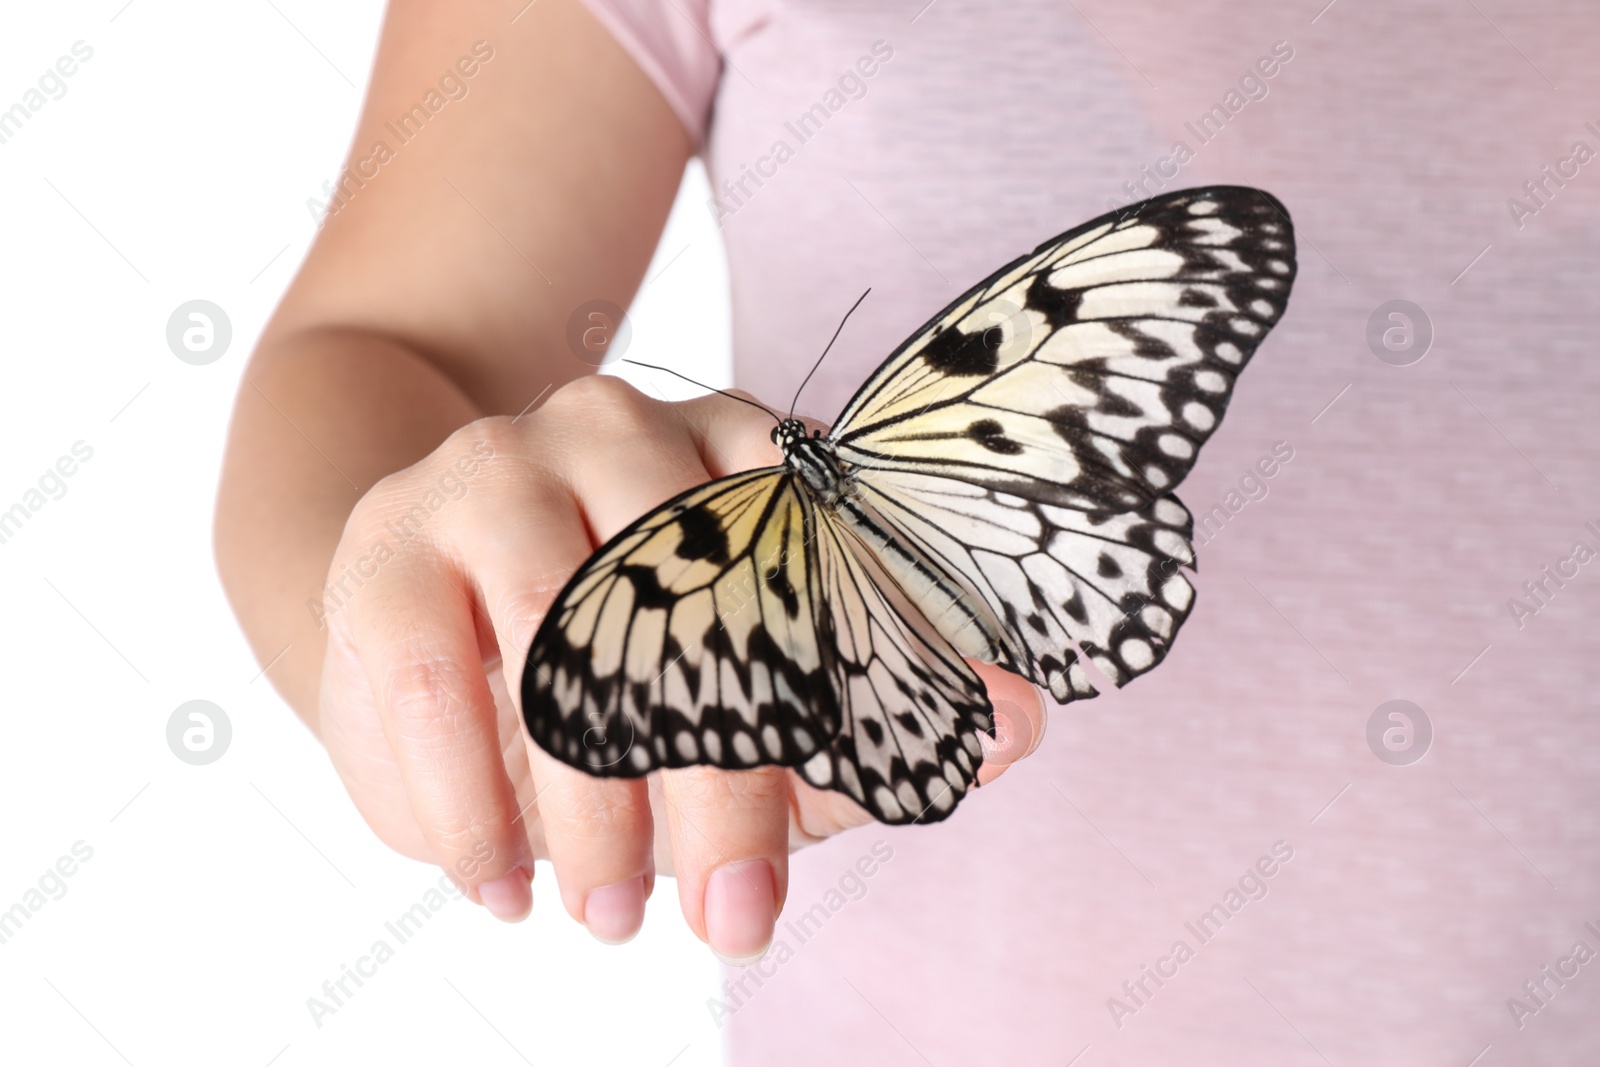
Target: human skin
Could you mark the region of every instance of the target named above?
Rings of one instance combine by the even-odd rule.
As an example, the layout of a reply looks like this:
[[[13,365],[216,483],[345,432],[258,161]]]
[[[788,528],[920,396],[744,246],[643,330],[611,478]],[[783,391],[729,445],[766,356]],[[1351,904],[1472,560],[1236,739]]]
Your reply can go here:
[[[542,0],[519,15],[498,1],[391,2],[351,159],[394,137],[385,130],[481,40],[494,50],[454,99],[329,218],[250,358],[234,409],[214,524],[218,566],[233,608],[274,685],[320,739],[363,818],[391,849],[440,866],[498,918],[515,921],[529,914],[534,859],[551,860],[565,909],[601,940],[624,941],[638,931],[657,872],[675,876],[685,921],[723,958],[748,960],[766,948],[785,895],[790,851],[870,820],[848,797],[811,788],[788,770],[687,768],[635,780],[594,778],[558,763],[526,739],[516,699],[526,650],[555,594],[595,547],[666,498],[708,479],[780,460],[763,413],[722,396],[663,403],[594,370],[567,350],[567,320],[578,305],[601,298],[626,307],[646,268],[693,146],[669,106],[631,59],[575,0]],[[1034,687],[1001,670],[982,668],[991,696],[1021,712],[979,775],[986,783],[1039,743],[1044,708]],[[310,610],[343,578],[331,612]]]

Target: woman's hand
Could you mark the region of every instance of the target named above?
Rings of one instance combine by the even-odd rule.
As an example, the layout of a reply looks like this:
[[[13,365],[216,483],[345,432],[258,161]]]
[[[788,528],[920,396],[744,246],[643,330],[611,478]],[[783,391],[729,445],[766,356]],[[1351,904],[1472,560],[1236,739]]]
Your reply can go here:
[[[552,860],[563,905],[599,939],[621,942],[637,933],[657,872],[675,874],[684,916],[695,933],[726,958],[752,957],[766,948],[786,892],[788,852],[871,819],[844,794],[813,789],[792,772],[773,767],[734,772],[702,767],[664,771],[644,779],[601,779],[562,765],[527,740],[515,701],[529,644],[556,594],[593,549],[651,508],[712,478],[779,462],[768,419],[750,407],[716,395],[679,404],[652,400],[618,378],[592,377],[571,382],[526,416],[479,419],[461,428],[425,459],[378,482],[356,505],[333,560],[323,604],[328,639],[319,695],[322,738],[353,799],[378,836],[401,853],[438,863],[501,919],[521,919],[531,906],[530,879],[536,857]],[[1001,743],[990,747],[980,779],[986,783],[1038,741],[1044,709],[1033,687],[1006,672],[985,668],[985,680],[1001,711]]]
[[[689,925],[724,956],[745,957],[765,946],[786,887],[788,850],[866,819],[842,794],[815,791],[777,768],[735,773],[690,768],[641,781],[591,779],[529,748],[513,701],[529,644],[553,597],[596,545],[677,492],[711,477],[777,461],[768,420],[746,405],[717,396],[678,405],[651,401],[618,380],[597,377],[566,339],[574,315],[598,299],[626,306],[643,276],[695,144],[652,82],[578,0],[548,0],[513,13],[497,0],[395,0],[388,7],[371,83],[338,200],[243,374],[218,496],[217,559],[229,596],[267,676],[325,744],[359,809],[384,841],[405,854],[438,863],[498,916],[514,920],[528,911],[534,858],[550,858],[566,909],[601,938],[618,941],[635,933],[656,873],[673,871]],[[459,92],[376,172],[365,157],[441,78]],[[1037,736],[1038,700],[1019,679],[991,672],[991,693],[1018,706],[1009,733]]]

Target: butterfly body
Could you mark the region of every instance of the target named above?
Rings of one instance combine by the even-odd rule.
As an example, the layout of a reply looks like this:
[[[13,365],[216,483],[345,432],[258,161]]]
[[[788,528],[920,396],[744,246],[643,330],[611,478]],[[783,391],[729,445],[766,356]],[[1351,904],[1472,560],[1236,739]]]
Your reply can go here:
[[[831,506],[849,489],[849,481],[832,441],[820,433],[808,433],[801,420],[790,418],[781,421],[773,430],[772,437],[782,453],[785,465],[799,476],[808,489],[823,503]]]
[[[1169,193],[1080,225],[1007,264],[927,321],[871,375],[825,435],[785,418],[772,433],[784,462],[696,487],[647,514],[600,548],[559,594],[531,646],[521,692],[529,735],[556,758],[595,774],[638,776],[663,767],[788,765],[814,786],[842,790],[884,823],[937,821],[949,814],[974,782],[993,708],[968,659],[992,663],[1029,679],[1063,702],[1097,696],[1094,678],[1119,686],[1161,663],[1193,605],[1192,517],[1173,492],[1220,421],[1238,374],[1285,308],[1295,272],[1293,231],[1282,205],[1260,190],[1222,186]]]

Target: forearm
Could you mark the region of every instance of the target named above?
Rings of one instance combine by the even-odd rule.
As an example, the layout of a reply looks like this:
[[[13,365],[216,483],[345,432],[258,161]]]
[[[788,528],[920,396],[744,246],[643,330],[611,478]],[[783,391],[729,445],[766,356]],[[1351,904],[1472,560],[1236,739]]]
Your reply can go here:
[[[317,329],[264,340],[248,368],[237,399],[221,479],[215,523],[215,551],[224,588],[259,661],[271,665],[267,676],[313,730],[317,730],[317,692],[324,650],[328,604],[323,596],[330,561],[355,502],[382,477],[419,461],[459,427],[485,414],[440,370],[401,342],[364,331]]]
[[[486,415],[511,415],[592,368],[565,350],[565,333],[572,310],[595,298],[625,306],[643,275],[692,146],[667,102],[603,27],[575,0],[533,5],[512,25],[494,0],[395,0],[390,7],[352,157],[389,135],[385,123],[438,84],[442,71],[460,71],[470,88],[324,225],[247,368],[236,405],[219,493],[214,542],[223,584],[255,652],[278,689],[314,729],[326,634],[317,618],[330,563],[352,509],[375,482],[430,455],[456,428]]]

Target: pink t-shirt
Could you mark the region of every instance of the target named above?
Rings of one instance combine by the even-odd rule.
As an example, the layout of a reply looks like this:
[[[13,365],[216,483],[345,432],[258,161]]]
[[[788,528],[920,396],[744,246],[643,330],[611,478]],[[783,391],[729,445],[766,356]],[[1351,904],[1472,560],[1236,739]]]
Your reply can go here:
[[[936,827],[863,828],[798,855],[774,954],[714,998],[735,1064],[1451,1064],[1600,1064],[1600,684],[1600,357],[1600,14],[1584,3],[1140,2],[831,2],[588,0],[703,144],[731,269],[737,383],[763,397],[787,398],[857,294],[874,287],[802,401],[826,420],[899,340],[959,292],[1017,254],[1118,202],[1185,185],[1256,184],[1283,199],[1298,226],[1301,270],[1287,314],[1240,380],[1228,416],[1178,493],[1199,519],[1199,604],[1164,666],[1125,689],[1054,711],[1041,749]]]

